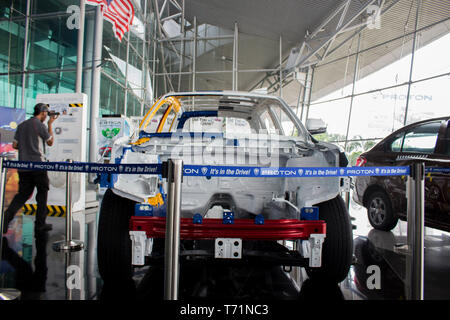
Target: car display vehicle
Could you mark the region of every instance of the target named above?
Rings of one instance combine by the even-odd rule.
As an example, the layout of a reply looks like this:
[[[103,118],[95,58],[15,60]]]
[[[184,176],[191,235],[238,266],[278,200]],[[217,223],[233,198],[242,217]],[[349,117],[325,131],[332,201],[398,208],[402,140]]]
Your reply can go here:
[[[385,138],[368,151],[360,155],[357,161],[357,166],[407,166],[418,159],[424,161],[426,169],[435,167],[440,168],[450,167],[450,116],[425,120],[408,125],[394,132]],[[406,220],[407,212],[406,185],[406,176],[368,176],[366,177],[355,177],[353,199],[359,204],[367,208],[369,222],[376,229],[387,231],[391,230],[396,226],[399,219]],[[450,189],[449,184],[450,180],[448,172],[427,172],[425,179],[425,226],[439,229],[450,232]]]
[[[310,277],[318,277],[340,282],[347,276],[352,259],[352,229],[348,212],[340,194],[340,177],[237,177],[183,176],[180,233],[181,242],[180,253],[181,263],[198,260],[205,261],[215,260],[225,263],[251,263],[305,267]],[[226,91],[169,93],[162,96],[148,111],[133,136],[117,139],[111,147],[111,161],[122,164],[141,163],[163,163],[170,159],[182,159],[184,165],[219,166],[234,166],[254,168],[345,167],[349,161],[336,145],[315,140],[312,134],[324,131],[320,126],[305,128],[293,111],[281,98],[262,94]],[[108,188],[101,203],[98,236],[98,267],[104,282],[130,281],[134,266],[163,263],[167,188],[167,182],[159,174],[104,174],[100,177],[101,185]],[[289,250],[280,240],[296,243]]]

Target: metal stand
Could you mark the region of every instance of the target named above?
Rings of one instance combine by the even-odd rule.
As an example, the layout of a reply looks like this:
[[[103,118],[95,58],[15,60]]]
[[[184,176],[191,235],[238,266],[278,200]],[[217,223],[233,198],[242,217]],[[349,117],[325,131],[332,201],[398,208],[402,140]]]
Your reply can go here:
[[[72,206],[71,187],[71,183],[70,174],[68,171],[66,174],[66,240],[54,242],[52,246],[54,250],[59,252],[63,251],[64,252],[73,252],[82,250],[84,247],[84,243],[81,241],[72,239]],[[68,160],[69,163],[73,162],[72,160]]]
[[[3,209],[4,207],[4,195],[6,187],[6,183],[7,171],[3,166],[3,161],[4,161],[3,157],[0,157],[0,171],[1,175],[0,188],[0,233],[1,231],[0,240],[0,266],[2,262],[3,244],[3,237],[4,215]],[[19,290],[11,288],[0,288],[0,300],[15,300],[20,298],[21,294]]]
[[[410,170],[410,175],[408,178],[408,203],[407,222],[408,226],[407,239],[409,250],[410,262],[410,273],[406,280],[410,282],[407,296],[409,300],[424,300],[424,291],[423,287],[424,281],[424,186],[425,166],[423,162],[418,162],[411,165]]]
[[[164,284],[164,300],[178,300],[179,270],[179,256],[180,234],[181,197],[182,178],[183,170],[183,161],[168,159],[168,166],[167,180],[168,186],[168,196],[166,220],[165,253]]]

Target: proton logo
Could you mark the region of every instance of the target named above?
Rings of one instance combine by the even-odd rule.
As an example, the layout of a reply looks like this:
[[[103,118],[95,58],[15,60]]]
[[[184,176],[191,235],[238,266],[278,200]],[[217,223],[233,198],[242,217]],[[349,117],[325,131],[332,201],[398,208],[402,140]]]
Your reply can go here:
[[[254,168],[254,170],[253,171],[255,175],[259,175],[259,171],[260,172],[259,168]]]
[[[122,172],[123,170],[123,166],[121,165],[119,165],[119,172]]]
[[[299,169],[298,172],[301,177],[303,174],[303,169]]]
[[[340,169],[340,174],[343,175],[344,175],[345,171],[344,169]]]
[[[59,165],[57,164],[55,164],[55,169],[58,169]]]
[[[30,164],[30,168],[33,168],[33,163],[31,162]]]
[[[85,170],[88,171],[89,169],[89,165],[85,165]]]
[[[377,168],[375,170],[376,174],[379,174],[380,170],[381,169]]]
[[[206,167],[202,167],[201,170],[204,176],[205,174],[206,176],[207,171],[208,173],[208,168]]]

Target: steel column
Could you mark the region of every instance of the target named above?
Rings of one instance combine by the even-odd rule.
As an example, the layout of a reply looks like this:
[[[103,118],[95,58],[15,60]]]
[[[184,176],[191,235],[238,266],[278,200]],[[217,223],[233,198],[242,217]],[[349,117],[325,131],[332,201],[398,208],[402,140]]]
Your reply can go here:
[[[83,61],[84,39],[85,10],[85,0],[80,0],[80,10],[79,27],[78,32],[77,55],[77,67],[76,76],[75,93],[82,93],[82,83]]]
[[[283,76],[282,61],[282,36],[280,36],[279,41],[279,96],[282,97]]]
[[[90,130],[89,135],[89,162],[97,162],[97,151],[96,147],[97,141],[97,124],[96,119],[99,115],[100,95],[101,71],[100,63],[102,59],[102,52],[103,20],[102,13],[100,7],[96,7],[96,11],[94,33],[95,33],[94,40],[93,56],[91,80],[90,114],[90,121],[89,126]]]
[[[306,111],[305,124],[308,119],[309,115],[310,105],[312,93],[313,82],[314,78],[315,67],[313,66],[311,66],[311,72],[310,85],[308,91],[307,109]]]
[[[182,2],[182,6],[181,25],[181,32],[183,39],[181,43],[181,52],[179,66],[178,86],[178,92],[182,91],[181,90],[181,76],[182,70],[184,63],[185,42],[184,40],[185,36],[185,0],[183,0]]]
[[[124,106],[124,113],[125,117],[127,116],[128,106],[128,77],[129,61],[130,41],[130,32],[132,31],[129,31],[127,35],[127,44],[126,57],[125,76],[125,87]]]
[[[22,93],[21,108],[25,110],[25,98],[26,82],[27,80],[26,75],[26,71],[28,63],[28,46],[29,30],[30,20],[31,4],[31,0],[27,0],[26,19],[25,26],[24,47],[23,54],[22,75]],[[9,69],[8,67],[8,71],[9,73]]]
[[[196,91],[196,67],[197,47],[197,18],[198,17],[194,16],[194,36],[193,53],[192,72],[192,91]]]
[[[233,63],[232,70],[233,68],[232,81],[232,90],[237,92],[238,88],[238,40],[239,42],[238,33],[238,26],[237,22],[235,22],[234,27],[233,49]]]
[[[139,115],[142,117],[143,115],[144,107],[146,96],[146,88],[147,90],[146,83],[147,79],[146,75],[148,71],[147,65],[146,62],[146,43],[147,27],[146,29],[147,23],[147,0],[145,0],[144,3],[144,32],[142,50],[142,74],[141,83],[142,89],[141,98],[142,98],[140,111]]]
[[[407,123],[407,117],[410,98],[410,93],[412,81],[413,72],[413,68],[415,56],[416,47],[417,31],[418,24],[419,14],[421,7],[422,2],[421,0],[417,0],[417,6],[415,23],[413,39],[412,50],[410,68],[409,80],[408,84],[407,95],[405,110],[404,122],[403,123],[405,126]]]
[[[153,43],[153,52],[152,77],[152,81],[153,99],[152,104],[154,103],[157,95],[156,89],[156,85],[155,80],[156,82],[156,75],[155,77],[156,71],[156,58],[157,44],[158,44],[156,40],[157,28],[156,12],[157,11],[153,12],[154,22],[153,20],[154,26],[153,35],[153,39],[155,39]],[[149,38],[152,39],[152,37]]]
[[[355,85],[357,78],[358,71],[359,65],[359,59],[360,55],[359,54],[361,38],[361,33],[359,33],[358,36],[357,50],[357,54],[355,60],[354,74],[353,77],[352,92],[350,101],[350,105],[348,119],[347,125],[345,142],[344,147],[344,151],[346,152],[349,130],[353,105],[354,95],[355,89]]]

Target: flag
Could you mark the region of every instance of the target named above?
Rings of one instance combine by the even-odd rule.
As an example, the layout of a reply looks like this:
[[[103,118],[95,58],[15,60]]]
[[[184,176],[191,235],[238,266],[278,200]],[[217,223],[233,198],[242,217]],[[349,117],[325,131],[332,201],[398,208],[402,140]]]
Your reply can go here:
[[[131,0],[86,0],[86,4],[96,5],[101,7],[102,14],[104,19],[112,23],[113,27],[113,31],[116,37],[120,42],[125,32],[129,31],[129,26],[133,23],[134,13],[134,8]]]

